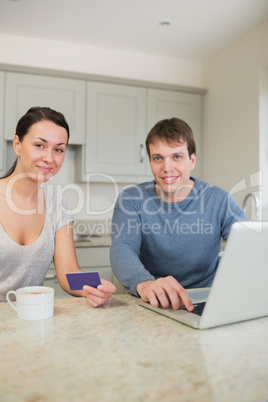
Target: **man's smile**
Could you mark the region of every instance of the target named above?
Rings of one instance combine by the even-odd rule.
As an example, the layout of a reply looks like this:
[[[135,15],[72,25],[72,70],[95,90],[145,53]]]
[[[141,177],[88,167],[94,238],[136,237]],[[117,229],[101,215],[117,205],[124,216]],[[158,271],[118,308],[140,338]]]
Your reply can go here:
[[[178,179],[179,176],[166,176],[168,177],[163,177],[161,178],[163,182],[164,181],[166,183],[170,184],[174,182]]]

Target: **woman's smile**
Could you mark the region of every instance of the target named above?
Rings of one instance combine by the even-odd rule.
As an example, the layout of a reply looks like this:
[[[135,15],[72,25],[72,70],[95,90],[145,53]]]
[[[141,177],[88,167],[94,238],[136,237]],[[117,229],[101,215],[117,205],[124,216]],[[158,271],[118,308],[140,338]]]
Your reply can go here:
[[[40,166],[37,165],[38,168],[42,171],[46,173],[48,173],[52,171],[54,169],[52,167]]]

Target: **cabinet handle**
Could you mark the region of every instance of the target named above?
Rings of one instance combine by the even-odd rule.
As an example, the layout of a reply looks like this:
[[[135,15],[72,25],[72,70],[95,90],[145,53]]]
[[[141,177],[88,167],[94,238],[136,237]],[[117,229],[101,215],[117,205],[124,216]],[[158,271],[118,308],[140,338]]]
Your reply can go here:
[[[144,161],[144,148],[143,144],[140,144],[140,163],[143,163]]]

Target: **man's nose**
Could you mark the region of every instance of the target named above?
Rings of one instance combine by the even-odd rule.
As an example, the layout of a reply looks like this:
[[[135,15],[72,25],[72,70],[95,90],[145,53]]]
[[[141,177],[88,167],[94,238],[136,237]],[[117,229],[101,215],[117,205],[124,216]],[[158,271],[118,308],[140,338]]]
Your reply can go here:
[[[164,159],[163,168],[165,172],[169,172],[172,171],[172,162],[169,158],[165,158],[167,159]]]

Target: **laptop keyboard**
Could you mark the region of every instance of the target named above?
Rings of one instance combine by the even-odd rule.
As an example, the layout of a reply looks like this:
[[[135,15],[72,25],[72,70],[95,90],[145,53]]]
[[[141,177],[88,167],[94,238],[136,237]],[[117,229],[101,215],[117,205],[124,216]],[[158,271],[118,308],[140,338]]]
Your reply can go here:
[[[190,313],[196,314],[200,316],[202,315],[206,302],[201,302],[199,303],[193,303],[194,307],[194,310]],[[184,307],[183,305],[182,310],[187,310],[185,306]]]

